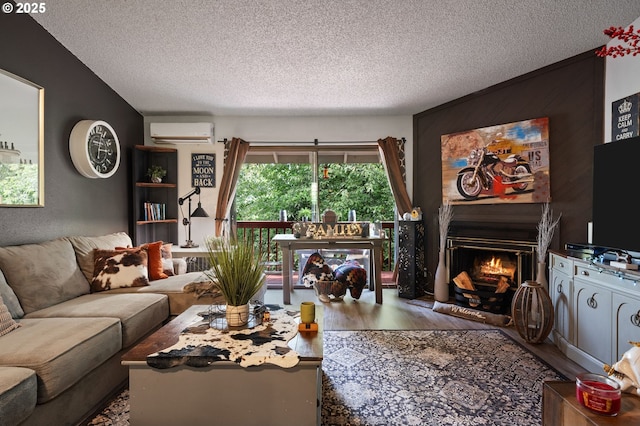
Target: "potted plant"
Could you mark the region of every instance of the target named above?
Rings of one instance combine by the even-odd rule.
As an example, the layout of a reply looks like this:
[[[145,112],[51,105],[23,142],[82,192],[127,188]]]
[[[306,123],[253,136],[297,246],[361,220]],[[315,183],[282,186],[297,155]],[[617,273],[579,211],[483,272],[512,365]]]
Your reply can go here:
[[[265,280],[263,256],[257,253],[252,242],[245,240],[241,241],[222,238],[212,238],[206,241],[210,269],[204,272],[223,296],[227,304],[226,311],[227,322],[229,326],[239,326],[247,324],[249,319],[249,304],[252,299],[263,287]]]
[[[147,175],[153,183],[161,183],[163,178],[166,176],[167,172],[164,168],[158,165],[153,165],[147,169]]]

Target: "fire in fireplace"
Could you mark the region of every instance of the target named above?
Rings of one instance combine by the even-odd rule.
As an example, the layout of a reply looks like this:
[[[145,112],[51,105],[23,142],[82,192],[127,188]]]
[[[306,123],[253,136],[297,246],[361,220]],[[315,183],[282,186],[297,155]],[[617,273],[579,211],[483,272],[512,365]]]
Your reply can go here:
[[[537,243],[535,239],[525,238],[520,239],[500,238],[495,238],[483,236],[464,236],[458,230],[447,238],[446,260],[449,272],[449,278],[457,304],[466,307],[498,313],[509,313],[512,296],[518,286],[525,281],[534,279],[537,259]]]
[[[495,285],[504,277],[508,281],[511,286],[514,282],[514,279],[517,266],[517,262],[512,254],[508,253],[496,253],[487,251],[475,256],[471,277],[475,281]]]

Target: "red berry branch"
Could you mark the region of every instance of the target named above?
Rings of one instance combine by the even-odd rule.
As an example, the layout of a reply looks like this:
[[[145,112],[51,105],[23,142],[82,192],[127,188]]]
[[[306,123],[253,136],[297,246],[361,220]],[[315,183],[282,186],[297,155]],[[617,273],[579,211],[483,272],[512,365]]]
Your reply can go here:
[[[612,39],[618,39],[628,44],[626,45],[618,45],[609,47],[605,46],[596,51],[596,55],[600,57],[610,56],[614,58],[619,56],[622,57],[626,55],[631,55],[633,56],[640,55],[640,30],[634,31],[633,25],[629,25],[628,29],[621,27],[611,27],[603,31],[605,35],[609,36]]]

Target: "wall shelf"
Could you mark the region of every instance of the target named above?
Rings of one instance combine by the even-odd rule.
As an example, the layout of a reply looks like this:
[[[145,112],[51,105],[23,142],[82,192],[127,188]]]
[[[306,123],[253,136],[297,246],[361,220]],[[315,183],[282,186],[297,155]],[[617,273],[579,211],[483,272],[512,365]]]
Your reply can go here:
[[[177,187],[177,149],[171,148],[139,145],[134,147],[132,156],[133,216],[133,241],[135,245],[161,240],[167,242],[177,243],[178,237],[178,219],[179,213]],[[164,168],[167,172],[162,183],[150,183],[146,172],[151,165],[158,165]],[[151,203],[155,205],[147,208],[146,203]]]
[[[149,188],[174,188],[178,186],[174,183],[158,183],[140,182],[136,182],[135,185],[140,188],[144,187]]]
[[[138,225],[154,224],[165,223],[176,223],[178,222],[177,219],[166,219],[164,220],[156,220],[144,221],[144,220],[135,222]]]

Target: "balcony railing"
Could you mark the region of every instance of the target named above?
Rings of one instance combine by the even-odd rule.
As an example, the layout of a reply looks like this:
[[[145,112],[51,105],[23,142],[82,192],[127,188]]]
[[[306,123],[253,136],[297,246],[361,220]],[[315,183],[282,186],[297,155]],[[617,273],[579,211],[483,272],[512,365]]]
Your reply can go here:
[[[271,240],[277,234],[287,234],[292,232],[291,227],[294,222],[288,221],[237,221],[237,233],[238,239],[245,240],[253,240],[259,249],[261,254],[264,254],[267,262],[268,269],[277,269],[281,264],[281,251],[278,244]],[[393,271],[395,266],[394,253],[394,222],[393,221],[382,222],[382,226],[385,231],[388,238],[383,247],[383,271]],[[294,268],[298,268],[298,257],[294,255]]]

